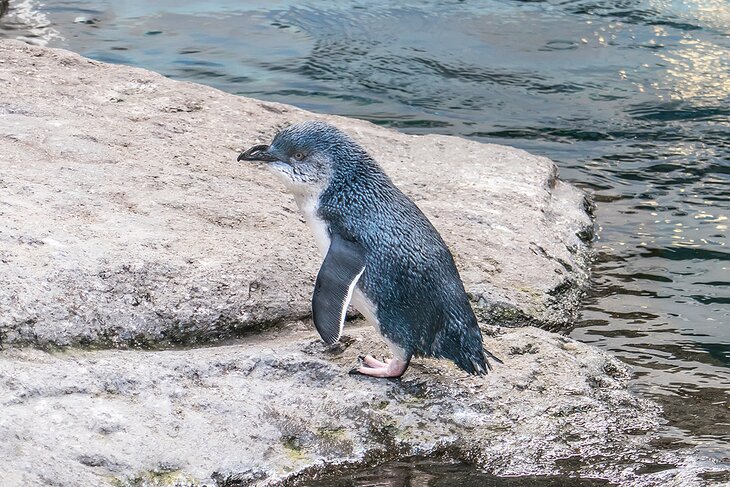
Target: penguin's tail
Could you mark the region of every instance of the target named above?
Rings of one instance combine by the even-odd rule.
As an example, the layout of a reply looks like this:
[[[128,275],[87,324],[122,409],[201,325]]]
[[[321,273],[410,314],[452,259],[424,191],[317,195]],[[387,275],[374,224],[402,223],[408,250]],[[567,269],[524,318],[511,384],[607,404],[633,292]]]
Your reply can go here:
[[[481,332],[475,320],[472,326],[460,327],[456,331],[451,327],[446,327],[442,332],[447,332],[449,336],[444,336],[441,332],[434,342],[432,353],[434,357],[446,358],[451,360],[460,368],[471,375],[484,375],[493,369],[489,359],[502,365],[503,361],[484,348]]]
[[[493,360],[498,363],[502,365],[504,364],[504,362],[485,348],[482,348],[482,352],[484,353],[485,357],[485,362],[487,366],[488,369],[491,370],[491,366],[489,363],[489,359]]]
[[[455,364],[463,370],[472,375],[484,375],[490,372],[492,368],[491,360],[503,365],[503,361],[487,350],[482,347],[478,352],[472,353],[467,356],[461,356],[454,360]]]

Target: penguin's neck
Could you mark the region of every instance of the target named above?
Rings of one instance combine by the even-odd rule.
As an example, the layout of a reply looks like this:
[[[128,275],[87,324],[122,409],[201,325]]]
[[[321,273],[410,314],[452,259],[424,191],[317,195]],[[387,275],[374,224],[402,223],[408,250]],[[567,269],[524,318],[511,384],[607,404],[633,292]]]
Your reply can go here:
[[[310,228],[314,235],[315,242],[321,254],[325,256],[329,249],[330,243],[330,238],[328,225],[321,218],[318,213],[320,197],[324,188],[308,186],[298,186],[295,188],[290,188],[299,209],[303,216],[308,227]]]

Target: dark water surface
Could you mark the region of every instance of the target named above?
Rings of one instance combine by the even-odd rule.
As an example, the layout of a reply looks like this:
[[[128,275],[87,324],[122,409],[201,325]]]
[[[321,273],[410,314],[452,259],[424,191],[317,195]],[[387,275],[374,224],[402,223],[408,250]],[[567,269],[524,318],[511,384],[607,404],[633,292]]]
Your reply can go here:
[[[347,475],[340,474],[325,478],[321,478],[298,484],[298,487],[459,487],[609,487],[615,485],[600,479],[548,476],[496,477],[482,473],[462,463],[444,461],[413,460],[390,462],[371,470],[357,472]]]
[[[424,2],[356,1],[154,1],[51,1],[13,1],[0,24],[0,35],[67,48],[99,60],[142,66],[173,78],[201,82],[234,93],[298,105],[306,109],[361,118],[412,133],[441,133],[516,146],[555,159],[563,177],[595,194],[599,232],[594,290],[584,306],[583,316],[572,336],[606,349],[632,365],[638,374],[633,387],[663,403],[669,423],[665,431],[668,441],[694,445],[715,457],[730,457],[730,248],[726,246],[730,212],[730,0],[428,1]]]

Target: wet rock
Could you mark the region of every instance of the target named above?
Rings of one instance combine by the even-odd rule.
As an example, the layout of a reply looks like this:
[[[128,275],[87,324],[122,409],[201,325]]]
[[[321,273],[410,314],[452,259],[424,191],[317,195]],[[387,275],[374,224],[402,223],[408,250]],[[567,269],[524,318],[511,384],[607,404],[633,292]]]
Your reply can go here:
[[[582,192],[559,180],[553,162],[520,150],[444,136],[409,136],[356,120],[312,114],[296,108],[234,96],[199,85],[176,82],[144,70],[99,63],[65,51],[33,47],[13,41],[0,41],[0,83],[10,96],[0,104],[0,210],[3,222],[0,232],[0,343],[7,345],[118,347],[148,347],[205,343],[309,316],[312,285],[321,259],[291,197],[267,171],[234,160],[241,149],[269,139],[281,125],[312,118],[327,119],[352,135],[378,159],[397,184],[419,204],[451,247],[477,311],[485,322],[509,326],[531,324],[552,329],[565,327],[574,315],[587,278],[585,235],[592,229]]]

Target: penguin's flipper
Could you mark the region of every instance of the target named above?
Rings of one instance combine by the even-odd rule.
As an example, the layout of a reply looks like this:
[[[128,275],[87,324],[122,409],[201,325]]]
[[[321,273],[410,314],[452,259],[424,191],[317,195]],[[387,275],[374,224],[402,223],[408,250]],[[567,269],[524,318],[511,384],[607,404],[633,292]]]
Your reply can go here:
[[[313,319],[315,326],[321,337],[328,344],[332,344],[338,341],[342,333],[347,309],[352,297],[353,292],[358,280],[364,271],[366,254],[364,248],[357,243],[346,239],[333,232],[329,249],[318,274],[313,295],[312,305]]]

